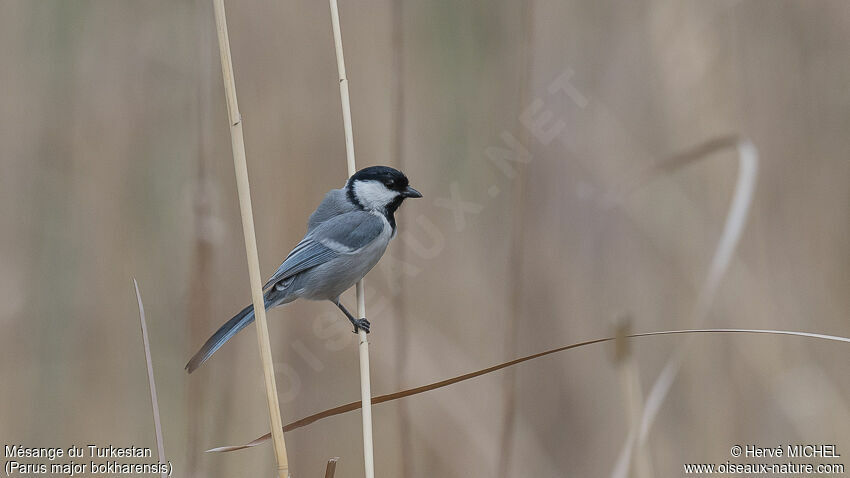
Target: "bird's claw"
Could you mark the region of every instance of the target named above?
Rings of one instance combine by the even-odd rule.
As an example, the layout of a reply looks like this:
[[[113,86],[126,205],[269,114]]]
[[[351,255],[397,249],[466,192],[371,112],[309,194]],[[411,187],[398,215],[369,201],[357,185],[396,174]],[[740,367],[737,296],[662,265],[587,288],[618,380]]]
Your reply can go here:
[[[354,320],[352,322],[354,326],[354,332],[356,335],[361,328],[367,335],[370,331],[370,323],[365,317],[360,319]]]

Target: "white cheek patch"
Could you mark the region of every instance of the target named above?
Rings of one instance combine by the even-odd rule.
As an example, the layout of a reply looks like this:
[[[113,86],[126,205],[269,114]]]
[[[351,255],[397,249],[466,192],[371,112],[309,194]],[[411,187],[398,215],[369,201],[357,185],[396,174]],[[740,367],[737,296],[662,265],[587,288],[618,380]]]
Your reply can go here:
[[[356,181],[354,184],[354,192],[357,198],[364,207],[368,209],[383,209],[400,194],[387,188],[381,183],[373,180],[368,181]]]

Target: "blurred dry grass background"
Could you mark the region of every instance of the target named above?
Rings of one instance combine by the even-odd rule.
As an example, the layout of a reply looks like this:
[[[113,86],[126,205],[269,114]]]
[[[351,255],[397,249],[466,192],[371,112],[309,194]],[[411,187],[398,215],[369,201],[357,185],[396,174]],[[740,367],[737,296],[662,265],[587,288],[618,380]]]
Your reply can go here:
[[[367,0],[340,4],[359,165],[386,164],[402,168],[426,199],[406,203],[399,214],[401,232],[384,261],[367,278],[374,394],[387,393],[581,339],[611,335],[615,318],[627,312],[637,331],[684,328],[719,235],[735,178],[734,155],[725,154],[652,184],[613,209],[604,202],[613,188],[663,157],[720,134],[741,133],[758,145],[762,160],[752,216],[708,320],[715,326],[792,329],[850,336],[850,188],[850,4],[834,1],[449,2]],[[5,443],[62,446],[78,443],[155,445],[130,276],[137,276],[144,295],[168,453],[181,476],[250,476],[272,472],[270,447],[226,455],[201,455],[206,447],[243,442],[267,431],[267,414],[254,335],[240,334],[194,375],[186,376],[182,366],[208,335],[250,300],[210,1],[1,0],[0,5],[0,259],[0,438]],[[379,476],[607,476],[628,431],[612,346],[577,351],[375,409],[376,468]],[[263,274],[268,276],[302,235],[307,216],[325,192],[345,182],[344,145],[328,9],[323,1],[228,2],[228,19],[246,140]],[[733,443],[833,442],[850,454],[850,364],[847,347],[785,337],[699,337],[648,441],[656,474],[678,477],[683,462],[724,462]],[[356,341],[342,317],[327,303],[299,303],[269,313],[283,413],[288,421],[359,398]],[[361,476],[360,416],[349,413],[286,435],[294,476],[318,475],[330,456],[341,456],[337,477]],[[645,388],[654,379],[678,338],[637,340],[633,348]],[[532,158],[510,178],[486,156],[508,134],[524,144]],[[522,118],[531,106],[537,121],[548,110],[551,139],[530,133]]]

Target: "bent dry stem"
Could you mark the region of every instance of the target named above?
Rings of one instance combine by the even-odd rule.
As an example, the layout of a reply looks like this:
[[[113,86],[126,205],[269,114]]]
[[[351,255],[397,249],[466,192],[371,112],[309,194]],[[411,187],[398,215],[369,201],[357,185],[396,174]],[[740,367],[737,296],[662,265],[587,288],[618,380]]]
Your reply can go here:
[[[525,362],[564,351],[617,340],[617,337],[605,337],[572,344],[529,355],[473,372],[414,388],[374,397],[371,402],[377,404],[396,400],[434,390],[498,371]],[[791,336],[846,343],[850,345],[850,338],[817,333],[766,329],[683,329],[629,334],[621,338],[631,339],[657,336],[678,335],[709,334],[739,334],[776,335]],[[304,427],[322,419],[360,409],[360,401],[349,403],[335,408],[326,410],[286,425],[282,430],[287,432]],[[265,442],[270,438],[272,434],[267,434],[243,445],[216,447],[206,452],[229,452],[257,446]]]

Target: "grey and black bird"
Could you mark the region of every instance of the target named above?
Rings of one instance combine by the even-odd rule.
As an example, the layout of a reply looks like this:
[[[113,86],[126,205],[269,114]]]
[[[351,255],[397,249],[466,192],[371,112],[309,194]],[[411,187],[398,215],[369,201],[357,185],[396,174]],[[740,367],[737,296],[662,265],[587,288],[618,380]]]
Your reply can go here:
[[[420,193],[409,185],[408,178],[400,171],[386,166],[376,166],[362,169],[349,178],[343,188],[331,190],[309,218],[306,235],[289,254],[263,288],[266,310],[302,298],[312,300],[328,300],[334,303],[354,325],[355,333],[359,328],[369,332],[370,323],[364,318],[356,318],[340,303],[340,295],[365,276],[377,263],[383,255],[390,241],[397,233],[394,214],[405,199],[423,197]],[[254,320],[253,305],[248,305],[216,331],[184,367],[191,373],[207,360],[225,343]]]

